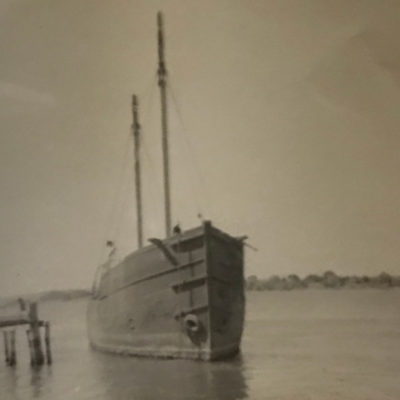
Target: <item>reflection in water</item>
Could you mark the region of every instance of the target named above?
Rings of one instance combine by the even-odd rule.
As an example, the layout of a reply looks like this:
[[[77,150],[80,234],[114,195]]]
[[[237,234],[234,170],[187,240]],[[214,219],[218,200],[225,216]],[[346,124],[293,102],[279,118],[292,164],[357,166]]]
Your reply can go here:
[[[38,367],[39,368],[33,368],[31,372],[31,376],[30,385],[32,389],[32,396],[33,398],[37,398],[40,396],[43,383],[42,374],[42,368]]]
[[[232,361],[207,363],[203,362],[186,360],[168,360],[133,358],[127,358],[93,352],[96,368],[98,375],[96,381],[102,382],[103,388],[102,393],[105,399],[109,400],[127,398],[200,399],[213,399],[220,400],[243,399],[247,398],[247,388],[243,374],[244,364],[240,357]]]
[[[15,366],[11,368],[5,368],[4,375],[5,375],[1,382],[0,391],[6,393],[15,394],[17,391],[19,382],[19,377],[17,372]]]
[[[26,398],[28,399],[43,398],[46,391],[46,387],[51,376],[51,369],[46,366],[34,368],[17,366],[13,368],[7,368],[3,371],[4,373],[1,380],[2,382],[0,394],[0,398],[3,399],[3,395],[7,398],[13,399]]]
[[[46,366],[42,366],[44,367],[33,367],[31,370],[30,386],[32,390],[32,398],[40,398],[41,396],[46,383],[51,376],[51,368]]]
[[[243,357],[226,362],[202,362],[178,360],[157,360],[119,357],[90,351],[86,336],[85,301],[43,303],[41,310],[43,317],[53,322],[53,365],[35,369],[31,369],[25,332],[21,332],[17,345],[18,364],[11,369],[4,364],[3,347],[0,342],[0,400],[150,400],[167,399],[189,400],[282,399],[293,400],[309,398],[311,392],[315,398],[329,400],[348,397],[348,392],[363,384],[359,394],[354,393],[353,399],[374,400],[381,397],[375,393],[385,393],[387,399],[399,399],[398,370],[400,363],[398,340],[400,333],[399,307],[400,303],[400,291],[385,291],[367,290],[342,292],[324,291],[270,292],[248,294],[247,321],[242,347]]]

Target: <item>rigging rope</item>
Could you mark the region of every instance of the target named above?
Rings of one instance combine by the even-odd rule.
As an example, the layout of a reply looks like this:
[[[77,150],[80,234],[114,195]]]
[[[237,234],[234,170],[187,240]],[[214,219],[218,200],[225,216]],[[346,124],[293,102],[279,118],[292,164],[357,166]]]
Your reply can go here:
[[[121,222],[127,207],[128,200],[129,182],[126,180],[133,181],[127,172],[127,167],[133,173],[133,166],[129,161],[128,155],[132,152],[132,146],[130,142],[132,135],[130,129],[128,134],[127,134],[123,143],[123,148],[121,152],[122,157],[118,157],[121,162],[112,200],[110,208],[106,221],[103,239],[100,245],[99,260],[97,265],[101,264],[105,258],[107,249],[105,245],[106,241],[110,239],[115,242],[121,231]],[[147,101],[147,110],[149,110],[149,105],[151,105],[156,80],[153,73],[152,77],[146,91],[147,95],[143,96]],[[150,165],[152,162],[149,156],[148,157]],[[133,164],[132,157],[131,160]]]
[[[105,253],[106,249],[105,245],[106,241],[110,239],[110,234],[112,233],[112,229],[116,211],[117,209],[118,199],[120,198],[123,185],[123,177],[125,173],[126,166],[128,158],[128,152],[129,148],[128,145],[129,139],[129,135],[127,135],[124,142],[123,157],[119,158],[122,159],[119,172],[119,179],[116,180],[116,184],[113,199],[111,206],[110,211],[108,215],[103,238],[100,251],[99,258],[97,265],[101,264],[104,260]]]
[[[187,148],[187,152],[185,152],[187,163],[192,166],[192,175],[197,175],[197,179],[193,176],[191,176],[195,179],[189,179],[191,183],[192,189],[194,193],[197,210],[198,214],[202,214],[202,207],[199,201],[201,198],[200,191],[202,195],[205,200],[206,204],[209,204],[207,194],[205,182],[194,150],[182,116],[181,110],[176,97],[173,88],[171,75],[169,79],[169,84],[167,87],[172,102],[175,107],[179,122],[182,128],[178,130]],[[194,184],[194,180],[197,180],[201,186],[201,190],[199,191],[196,184]]]
[[[141,138],[142,138],[142,146],[145,158],[148,164],[150,176],[155,177],[157,176],[155,172],[155,164],[152,158],[149,150],[148,141],[148,135],[144,134]],[[143,126],[146,126],[146,122],[147,122],[151,113],[152,107],[153,109],[154,90],[157,84],[157,77],[154,73],[154,77],[152,81],[152,85],[150,94],[147,100],[147,105],[144,113],[143,122]],[[150,185],[150,189],[153,198],[157,198],[162,199],[162,195],[160,189],[158,185]],[[159,209],[156,211],[161,211],[161,206],[158,201],[156,207]],[[155,192],[154,194],[153,189]]]
[[[104,245],[107,240],[111,239],[116,241],[119,237],[122,227],[122,220],[128,208],[129,191],[133,188],[132,181],[133,165],[133,160],[128,163],[128,156],[132,149],[130,142],[131,136],[130,131],[124,142],[123,155],[120,170],[119,179],[117,179],[116,188],[107,221],[104,236],[101,245],[100,259],[99,264],[103,261],[106,249]],[[181,109],[176,98],[171,81],[171,76],[170,76],[167,93],[175,109],[181,129],[177,129],[184,142],[187,151],[183,152],[186,159],[186,163],[191,166],[189,173],[192,177],[188,179],[194,199],[196,210],[199,216],[202,214],[203,210],[201,203],[202,196],[207,205],[208,201],[205,182],[200,168],[182,116]],[[154,74],[143,97],[143,103],[145,107],[142,120],[142,126],[146,127],[153,108],[154,96],[155,89],[157,85],[157,74]],[[147,180],[151,182],[156,181],[157,174],[155,174],[155,163],[149,150],[148,139],[148,135],[141,135],[141,148],[148,166],[146,175],[151,178]],[[151,206],[157,220],[162,220],[161,202],[157,201],[163,198],[159,185],[147,184],[151,198],[155,200]],[[200,190],[194,182],[195,181],[200,184]],[[175,209],[176,217],[178,217],[177,213]]]
[[[121,193],[121,200],[118,212],[116,219],[115,232],[115,239],[116,243],[119,243],[121,238],[120,235],[122,228],[122,223],[123,219],[127,216],[127,212],[129,209],[128,204],[128,200],[134,196],[129,196],[129,192],[133,191],[133,162],[127,162],[127,168],[126,177],[124,180],[124,189]]]
[[[156,174],[156,164],[151,155],[149,143],[149,134],[151,129],[145,130],[145,133],[141,137],[141,146],[142,154],[144,154],[144,160],[147,166],[142,169],[147,171],[148,180],[143,180],[143,182],[151,182],[146,187],[150,193],[150,197],[152,201],[151,206],[151,214],[159,221],[163,221],[162,201],[163,197],[157,178],[160,174]],[[151,89],[148,93],[147,100],[144,100],[145,108],[142,121],[144,127],[149,126],[148,122],[152,113],[154,98],[154,94],[157,87],[157,78],[156,74],[153,74]],[[144,203],[149,204],[149,201]],[[154,184],[155,181],[157,184]]]

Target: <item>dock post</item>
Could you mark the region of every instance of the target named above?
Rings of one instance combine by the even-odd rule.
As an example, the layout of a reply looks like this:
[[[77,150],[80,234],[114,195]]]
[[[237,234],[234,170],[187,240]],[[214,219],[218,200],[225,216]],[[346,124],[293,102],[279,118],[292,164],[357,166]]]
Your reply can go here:
[[[50,322],[48,321],[46,321],[44,325],[45,333],[45,342],[46,356],[46,360],[48,365],[52,364],[52,355],[51,351],[50,334]]]
[[[34,363],[33,347],[32,342],[32,337],[30,329],[27,329],[26,332],[27,336],[28,344],[30,355],[30,364],[33,365]]]
[[[29,304],[29,315],[30,331],[32,346],[33,364],[38,366],[43,365],[44,361],[44,357],[42,349],[40,332],[40,328],[37,309],[37,304],[38,303],[34,302]]]
[[[16,364],[16,332],[17,331],[13,330],[9,332],[10,344],[10,348],[9,365],[11,366],[15,366]]]
[[[9,347],[8,335],[8,331],[3,331],[4,347],[5,357],[5,361],[6,365],[9,365],[10,352]]]

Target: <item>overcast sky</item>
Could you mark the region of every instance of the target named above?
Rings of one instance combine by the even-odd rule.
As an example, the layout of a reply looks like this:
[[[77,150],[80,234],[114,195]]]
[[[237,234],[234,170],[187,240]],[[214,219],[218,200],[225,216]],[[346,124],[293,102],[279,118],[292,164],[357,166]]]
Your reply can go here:
[[[120,256],[136,248],[132,163],[130,95],[138,94],[145,147],[143,154],[146,237],[163,235],[159,96],[156,81],[156,11],[163,10],[165,19],[167,67],[170,73],[170,100],[173,218],[185,228],[197,225],[199,211],[217,226],[235,235],[247,234],[258,252],[247,252],[246,275],[297,274],[319,273],[329,269],[345,274],[400,273],[400,154],[400,2],[396,0],[278,0],[204,0],[200,1],[152,0],[2,0],[0,4],[0,183],[1,187],[0,232],[0,295],[58,288],[89,287],[95,270],[104,257],[105,240],[116,240]]]

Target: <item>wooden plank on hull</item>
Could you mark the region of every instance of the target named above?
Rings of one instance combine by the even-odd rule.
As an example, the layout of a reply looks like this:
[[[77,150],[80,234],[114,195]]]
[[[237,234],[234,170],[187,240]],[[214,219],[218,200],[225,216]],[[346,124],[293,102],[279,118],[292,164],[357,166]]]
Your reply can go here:
[[[176,292],[180,292],[193,289],[194,288],[203,285],[206,281],[208,277],[204,275],[204,276],[195,277],[191,279],[184,280],[180,282],[177,282],[170,285],[172,289]]]

